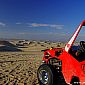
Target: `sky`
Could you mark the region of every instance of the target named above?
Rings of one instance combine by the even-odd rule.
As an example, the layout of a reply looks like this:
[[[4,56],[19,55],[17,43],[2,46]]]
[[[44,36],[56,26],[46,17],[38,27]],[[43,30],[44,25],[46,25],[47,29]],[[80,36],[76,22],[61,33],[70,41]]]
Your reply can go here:
[[[61,41],[67,41],[71,36],[80,23],[85,19],[85,0],[0,0],[0,38],[15,39],[20,39],[37,40],[44,40]],[[84,33],[85,33],[83,30],[81,33],[81,38],[83,35],[83,37],[85,36]]]

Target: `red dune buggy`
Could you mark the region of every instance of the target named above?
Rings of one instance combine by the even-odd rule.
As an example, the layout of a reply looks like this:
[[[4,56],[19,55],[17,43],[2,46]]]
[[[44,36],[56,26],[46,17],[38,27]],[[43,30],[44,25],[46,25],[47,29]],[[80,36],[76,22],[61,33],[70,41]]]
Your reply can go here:
[[[77,37],[82,27],[85,26],[85,19],[79,26],[76,31],[75,31],[73,35],[69,41],[66,45],[65,48],[52,48],[44,51],[44,55],[42,60],[43,64],[39,66],[41,67],[38,68],[37,74],[38,80],[40,85],[85,85],[85,41],[80,41],[80,46],[79,48],[75,50],[74,48],[73,50],[73,44]]]

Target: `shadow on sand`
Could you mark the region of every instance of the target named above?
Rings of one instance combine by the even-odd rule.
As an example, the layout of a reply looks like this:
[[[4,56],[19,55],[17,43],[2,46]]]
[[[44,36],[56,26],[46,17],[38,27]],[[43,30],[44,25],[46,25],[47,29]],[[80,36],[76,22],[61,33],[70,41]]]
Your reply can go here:
[[[17,49],[19,48],[8,41],[0,41],[0,46],[1,44],[0,48],[0,52],[4,52],[8,51],[12,52],[23,51],[19,49]]]

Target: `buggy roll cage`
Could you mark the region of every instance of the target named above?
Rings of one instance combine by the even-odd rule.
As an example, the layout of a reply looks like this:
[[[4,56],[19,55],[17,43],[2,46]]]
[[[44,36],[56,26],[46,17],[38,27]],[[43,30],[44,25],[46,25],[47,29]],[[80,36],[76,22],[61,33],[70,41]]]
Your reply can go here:
[[[83,21],[76,30],[69,41],[68,42],[65,47],[65,51],[68,52],[69,52],[69,51],[77,37],[83,25],[84,27],[85,25],[85,20],[83,20]]]

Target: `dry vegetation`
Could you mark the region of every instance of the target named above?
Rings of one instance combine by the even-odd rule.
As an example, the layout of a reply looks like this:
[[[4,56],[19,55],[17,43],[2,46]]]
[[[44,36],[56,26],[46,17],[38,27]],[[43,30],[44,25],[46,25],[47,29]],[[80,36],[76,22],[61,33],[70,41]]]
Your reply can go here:
[[[58,43],[60,42],[55,43],[45,42],[32,42],[30,43],[27,44],[27,42],[25,45],[16,47],[17,48],[23,51],[21,52],[6,52],[8,50],[6,47],[5,52],[1,52],[0,53],[0,85],[39,85],[37,79],[37,70],[40,64],[41,64],[41,60],[43,55],[43,52],[40,51],[51,47],[58,47],[56,46],[60,47],[60,46],[64,47],[65,44],[63,43]],[[14,45],[16,45],[15,41],[10,42]],[[6,45],[7,47],[7,44]],[[9,48],[9,45],[8,46]]]

